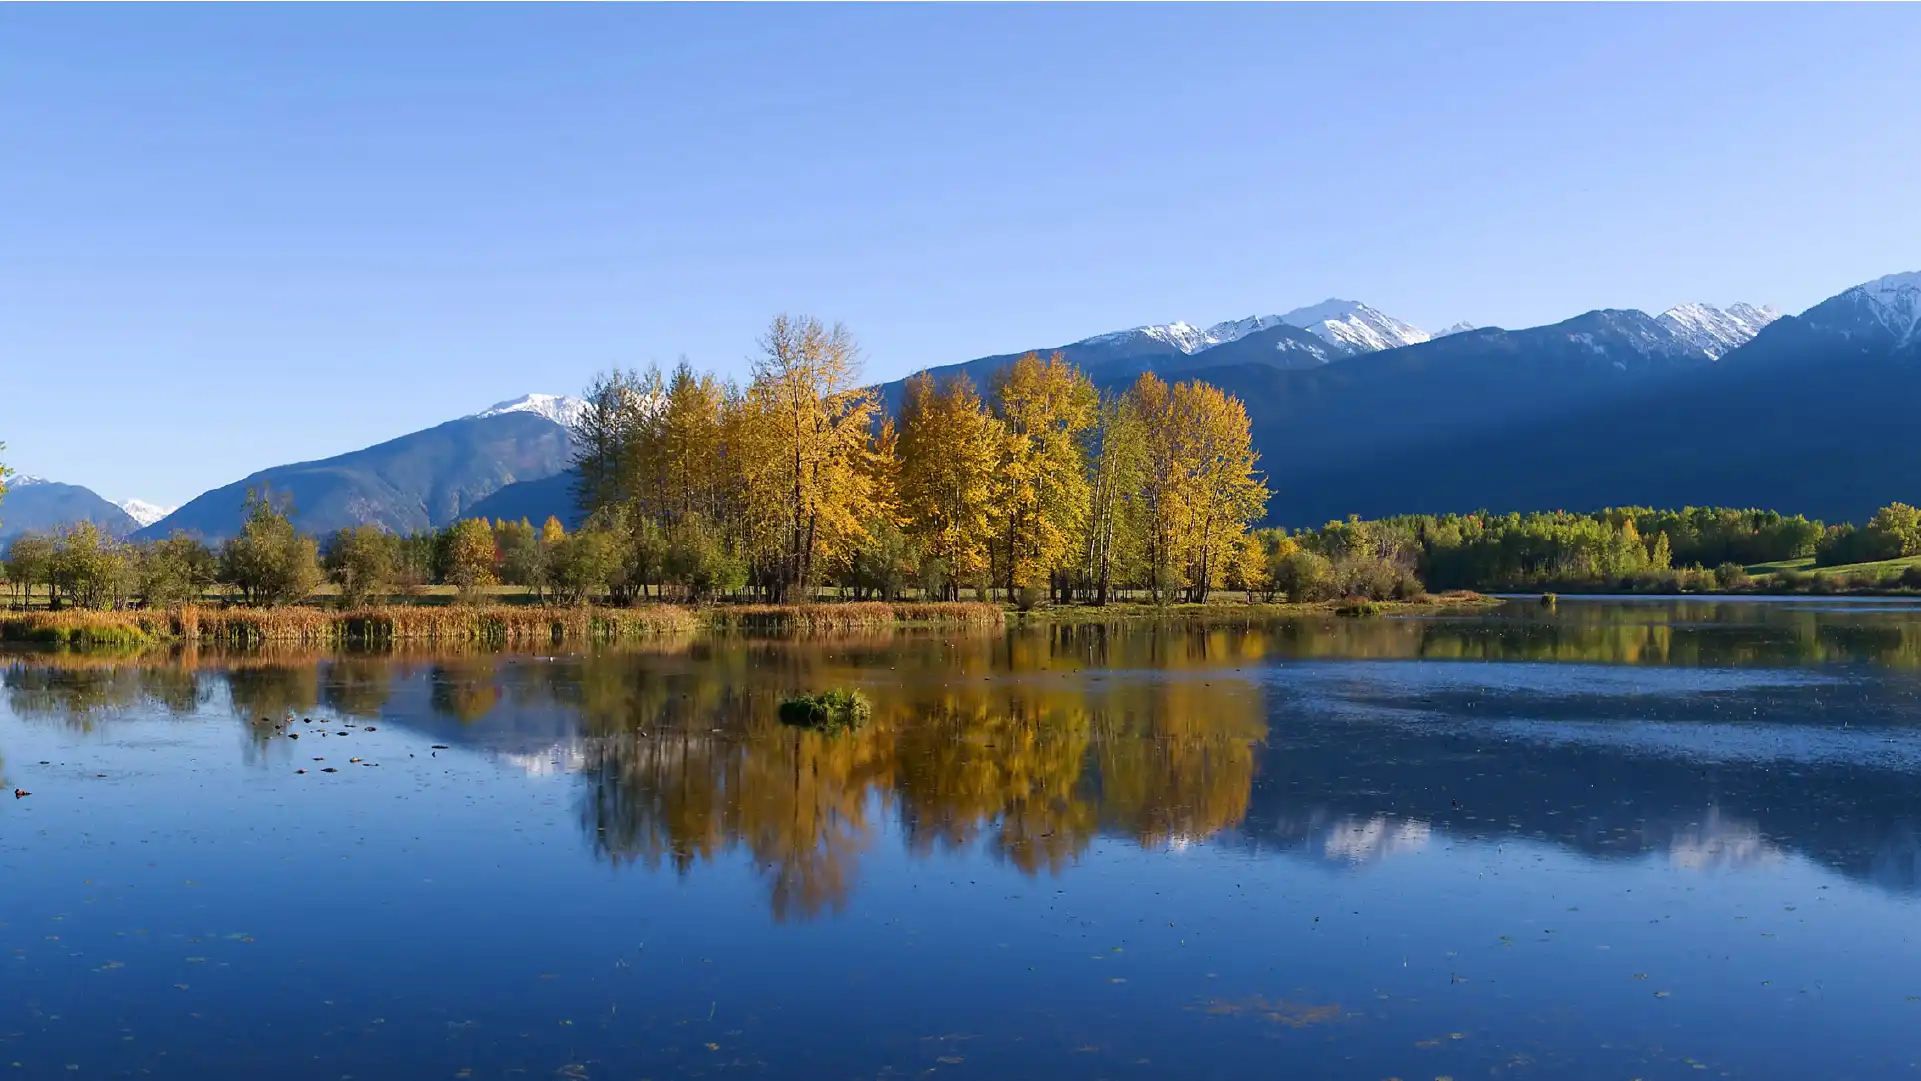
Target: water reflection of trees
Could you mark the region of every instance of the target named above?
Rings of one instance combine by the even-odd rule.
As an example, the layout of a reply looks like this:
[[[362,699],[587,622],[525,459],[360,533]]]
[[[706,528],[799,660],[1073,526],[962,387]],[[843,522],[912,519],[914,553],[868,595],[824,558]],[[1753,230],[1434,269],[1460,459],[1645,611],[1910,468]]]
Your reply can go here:
[[[703,863],[743,855],[763,874],[776,915],[799,918],[844,904],[870,851],[893,838],[915,854],[974,849],[1030,874],[1060,873],[1102,835],[1151,846],[1178,845],[1231,830],[1349,861],[1425,846],[1431,829],[1478,836],[1494,822],[1601,857],[1666,850],[1678,866],[1741,864],[1791,847],[1904,890],[1917,888],[1909,799],[1885,792],[1887,778],[1869,766],[1819,767],[1786,781],[1758,766],[1724,768],[1704,801],[1698,767],[1679,759],[1562,747],[1493,746],[1469,735],[1302,725],[1291,709],[1288,737],[1263,753],[1269,692],[1236,669],[1302,658],[1530,661],[1737,667],[1856,663],[1900,667],[1921,665],[1921,616],[1900,611],[1699,602],[1591,605],[1565,601],[1557,612],[1517,606],[1504,614],[1380,620],[1314,620],[1253,626],[1087,625],[950,636],[910,634],[794,641],[699,639],[644,653],[623,650],[550,658],[480,653],[172,655],[153,660],[71,655],[14,659],[0,668],[9,710],[87,728],[125,710],[159,707],[180,715],[222,706],[241,719],[320,713],[434,727],[437,736],[520,755],[543,749],[583,775],[576,813],[599,858],[688,873]],[[859,685],[877,707],[870,727],[835,737],[782,728],[774,712],[786,692]],[[1592,791],[1640,804],[1618,822],[1611,807],[1569,805],[1568,792]],[[1433,796],[1457,788],[1472,794],[1459,809]]]
[[[1260,691],[1242,680],[1086,680],[1086,666],[1116,659],[1106,644],[1070,634],[1050,646],[1000,639],[908,643],[880,659],[846,651],[759,645],[684,670],[589,665],[578,682],[586,741],[581,825],[605,859],[686,870],[738,847],[765,877],[777,917],[805,916],[842,905],[856,882],[860,858],[880,843],[886,822],[897,821],[907,849],[918,854],[975,847],[1030,874],[1067,868],[1102,831],[1154,845],[1204,838],[1236,825],[1245,811],[1264,723]],[[876,707],[872,723],[855,732],[827,736],[780,726],[776,706],[786,689],[836,682],[861,683]],[[875,661],[891,661],[892,679],[875,679]]]

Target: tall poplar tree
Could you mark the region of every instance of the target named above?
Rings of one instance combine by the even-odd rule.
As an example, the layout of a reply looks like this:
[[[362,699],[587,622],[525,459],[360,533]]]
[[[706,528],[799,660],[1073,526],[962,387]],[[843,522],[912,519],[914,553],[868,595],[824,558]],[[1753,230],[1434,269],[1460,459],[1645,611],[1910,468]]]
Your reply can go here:
[[[995,492],[993,475],[1000,454],[999,425],[987,412],[973,382],[964,373],[938,384],[925,371],[908,380],[904,387],[897,450],[899,458],[897,492],[905,531],[919,545],[924,556],[939,562],[942,593],[956,599],[961,583],[976,581],[988,565],[988,547],[993,534],[992,505]]]
[[[747,396],[742,465],[751,523],[766,557],[772,591],[778,599],[805,599],[821,567],[848,553],[865,534],[864,522],[873,509],[872,477],[867,461],[878,400],[873,388],[859,385],[859,353],[850,332],[838,324],[830,329],[811,317],[776,316],[762,342],[762,354],[754,360]]]
[[[1045,361],[1031,351],[996,374],[993,408],[1001,426],[1001,454],[996,468],[995,529],[1002,582],[1012,597],[1017,589],[1046,586],[1078,549],[1088,513],[1089,491],[1082,436],[1095,422],[1098,399],[1089,379],[1058,352]]]

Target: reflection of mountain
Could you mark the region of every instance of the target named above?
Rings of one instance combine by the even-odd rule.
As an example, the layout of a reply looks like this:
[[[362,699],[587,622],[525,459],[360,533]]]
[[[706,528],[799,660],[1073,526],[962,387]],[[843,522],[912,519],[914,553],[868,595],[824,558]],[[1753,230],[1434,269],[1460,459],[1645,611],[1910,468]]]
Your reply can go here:
[[[1613,669],[1589,680],[1573,669],[1558,685],[1535,666],[1444,666],[1442,678],[1413,678],[1403,665],[1324,665],[1281,675],[1269,686],[1276,722],[1240,835],[1249,845],[1356,862],[1408,849],[1383,842],[1415,827],[1458,839],[1547,841],[1601,860],[1658,858],[1682,870],[1736,870],[1769,866],[1791,852],[1898,893],[1921,892],[1915,823],[1921,820],[1921,792],[1912,781],[1921,750],[1912,715],[1913,677],[1822,679],[1776,670]]]
[[[1560,612],[1411,620],[1333,620],[1203,629],[1148,624],[804,641],[700,640],[664,649],[569,656],[179,656],[154,665],[69,654],[0,666],[9,711],[89,727],[158,705],[180,717],[215,710],[241,718],[325,715],[368,719],[492,756],[507,769],[577,778],[580,834],[600,859],[690,874],[715,861],[745,858],[761,873],[776,916],[801,918],[845,904],[870,853],[895,842],[917,856],[968,848],[1032,874],[1066,872],[1098,836],[1169,847],[1228,836],[1255,851],[1289,851],[1335,867],[1442,850],[1448,841],[1521,839],[1555,844],[1597,860],[1656,859],[1684,872],[1762,869],[1794,854],[1897,892],[1920,892],[1921,734],[1913,727],[1917,616],[1883,609],[1695,603],[1596,607],[1565,601]],[[857,685],[875,702],[873,724],[837,738],[781,727],[774,712],[787,692]]]

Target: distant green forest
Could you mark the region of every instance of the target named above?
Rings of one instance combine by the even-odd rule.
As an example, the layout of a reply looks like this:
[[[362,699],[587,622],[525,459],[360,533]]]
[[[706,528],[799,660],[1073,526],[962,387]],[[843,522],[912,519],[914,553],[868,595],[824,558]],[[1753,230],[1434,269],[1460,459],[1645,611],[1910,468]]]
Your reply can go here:
[[[1272,588],[1294,595],[1320,592],[1367,593],[1370,581],[1406,577],[1431,590],[1614,592],[1727,592],[1749,590],[1807,592],[1921,590],[1921,510],[1898,501],[1879,510],[1866,525],[1834,524],[1764,510],[1704,507],[1670,510],[1622,506],[1589,513],[1551,512],[1492,514],[1409,515],[1369,521],[1354,518],[1291,534],[1275,529],[1260,534],[1269,559]]]

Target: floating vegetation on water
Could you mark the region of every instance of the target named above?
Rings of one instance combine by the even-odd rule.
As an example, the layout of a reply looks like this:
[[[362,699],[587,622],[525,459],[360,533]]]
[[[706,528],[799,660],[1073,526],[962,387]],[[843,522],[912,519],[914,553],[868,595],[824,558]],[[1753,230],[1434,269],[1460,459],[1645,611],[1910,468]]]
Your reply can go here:
[[[783,724],[823,730],[837,730],[858,728],[870,719],[873,710],[867,698],[857,690],[835,689],[816,695],[798,695],[782,700],[779,709],[779,718]]]
[[[1384,609],[1380,603],[1369,600],[1359,600],[1336,608],[1335,613],[1338,617],[1356,618],[1373,617],[1381,615]]]
[[[1552,592],[1544,592],[1540,598],[1540,605],[1545,608],[1555,608],[1558,601],[1558,595]]]
[[[1303,1028],[1313,1025],[1343,1020],[1347,1016],[1339,1003],[1323,1004],[1306,1004],[1280,1000],[1269,1000],[1257,995],[1244,1000],[1236,1001],[1216,999],[1207,1003],[1204,1008],[1208,1014],[1235,1016],[1253,1016],[1290,1028]]]

